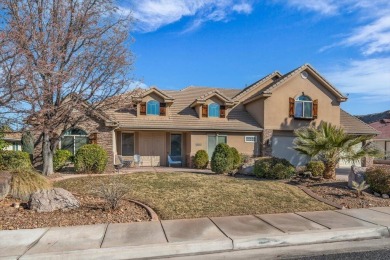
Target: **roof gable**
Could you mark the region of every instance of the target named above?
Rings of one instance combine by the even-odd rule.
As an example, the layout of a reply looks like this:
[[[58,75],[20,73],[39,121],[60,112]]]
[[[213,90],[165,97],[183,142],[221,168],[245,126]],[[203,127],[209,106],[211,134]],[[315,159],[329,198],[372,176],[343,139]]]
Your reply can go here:
[[[275,79],[276,80],[282,77],[282,75],[279,71],[275,71],[271,73],[257,81],[249,86],[245,88],[232,98],[234,100],[239,100],[247,94],[257,89],[260,91],[267,86],[263,85],[269,80],[271,79]]]
[[[174,100],[174,98],[166,94],[166,93],[154,86],[151,87],[147,89],[146,89],[133,98],[134,101],[139,101],[144,97],[149,95],[153,93],[159,96],[163,99],[165,103],[172,103]]]
[[[234,102],[228,97],[222,93],[218,90],[216,89],[214,89],[210,91],[195,99],[195,101],[189,106],[191,107],[195,107],[196,105],[200,105],[205,103],[208,100],[213,97],[216,97],[225,103],[225,105],[229,106],[233,106],[234,104]]]
[[[305,71],[315,78],[322,85],[336,97],[337,97],[338,101],[342,102],[347,100],[347,97],[345,96],[337,89],[331,84],[317,71],[309,64],[304,64],[304,65],[295,69],[284,75],[273,83],[266,87],[257,95],[243,102],[246,104],[256,100],[260,98],[269,97],[271,96],[273,92],[277,90],[281,86],[287,83],[296,76],[300,74],[301,72]]]

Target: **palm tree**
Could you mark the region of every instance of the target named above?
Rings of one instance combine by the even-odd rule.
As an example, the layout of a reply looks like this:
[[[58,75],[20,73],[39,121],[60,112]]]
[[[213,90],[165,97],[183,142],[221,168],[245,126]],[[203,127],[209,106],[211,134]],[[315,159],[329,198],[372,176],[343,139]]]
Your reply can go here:
[[[371,140],[373,136],[359,136],[346,134],[342,128],[325,122],[320,124],[319,128],[312,127],[296,129],[294,134],[298,137],[294,141],[294,149],[303,154],[319,160],[323,161],[325,166],[324,177],[326,179],[335,179],[336,177],[335,171],[337,163],[341,160],[343,160],[354,163],[363,157],[368,156],[375,157],[380,156],[381,152],[375,145],[366,141]],[[361,147],[357,148],[360,143],[364,143]]]

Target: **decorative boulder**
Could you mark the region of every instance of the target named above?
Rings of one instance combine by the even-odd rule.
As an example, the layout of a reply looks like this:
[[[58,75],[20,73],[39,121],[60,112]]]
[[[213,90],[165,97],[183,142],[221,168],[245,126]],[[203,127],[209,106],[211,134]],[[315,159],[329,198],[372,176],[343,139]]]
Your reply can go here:
[[[0,200],[3,200],[8,194],[10,190],[11,180],[12,182],[12,176],[10,173],[6,172],[0,172]]]
[[[64,189],[60,188],[53,188],[55,189],[45,190],[39,191],[32,194],[28,203],[30,209],[39,212],[51,212],[57,210],[67,210],[74,209],[80,207],[79,201],[68,191]]]
[[[249,158],[247,162],[243,163],[239,168],[237,172],[238,174],[247,175],[255,175],[254,173],[254,169],[255,159],[253,158]]]
[[[362,183],[365,179],[365,176],[367,167],[362,167],[354,166],[355,165],[351,166],[351,170],[349,175],[348,176],[348,185],[351,189],[353,187],[352,184],[353,181],[357,182],[358,184]]]

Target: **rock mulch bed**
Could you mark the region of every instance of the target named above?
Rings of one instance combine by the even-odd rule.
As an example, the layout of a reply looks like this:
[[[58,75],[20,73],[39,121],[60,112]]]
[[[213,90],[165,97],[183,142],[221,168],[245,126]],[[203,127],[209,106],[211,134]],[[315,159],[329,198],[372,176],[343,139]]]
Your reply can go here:
[[[25,204],[22,203],[20,207],[16,208],[12,206],[15,203],[20,203],[20,201],[8,197],[1,201],[0,202],[0,230],[27,229],[45,227],[72,226],[108,223],[122,223],[148,221],[151,219],[148,213],[144,208],[132,202],[126,200],[122,200],[119,209],[112,211],[105,209],[105,204],[102,199],[90,196],[74,195],[81,202],[81,207],[77,209],[66,211],[43,212],[39,213],[35,211],[24,208]]]
[[[294,181],[294,183],[304,186],[308,188],[314,193],[319,196],[325,199],[347,208],[357,208],[380,207],[386,207],[390,206],[390,199],[384,199],[376,196],[368,190],[362,193],[364,194],[358,198],[355,190],[349,188],[347,182],[339,181],[330,181],[326,180],[316,181],[309,179],[304,179],[306,180]]]

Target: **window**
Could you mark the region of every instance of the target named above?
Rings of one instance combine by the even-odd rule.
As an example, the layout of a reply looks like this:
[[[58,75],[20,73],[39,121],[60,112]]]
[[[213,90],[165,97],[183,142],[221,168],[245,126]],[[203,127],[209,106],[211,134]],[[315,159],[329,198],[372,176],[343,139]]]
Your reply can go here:
[[[299,118],[313,118],[313,102],[310,97],[303,95],[302,95],[295,99],[295,108],[294,117]]]
[[[89,138],[88,137],[86,132],[80,129],[74,128],[70,129],[68,129],[64,134],[61,140],[61,149],[69,150],[73,155],[75,155],[78,149],[82,146],[88,143]]]
[[[220,105],[215,103],[212,103],[208,105],[208,116],[211,117],[218,117],[219,119],[220,115]]]
[[[171,134],[171,151],[170,153],[171,157],[175,157],[173,159],[174,161],[176,157],[177,158],[180,159],[181,155],[182,145],[182,135],[180,134]]]
[[[159,102],[155,100],[152,100],[147,102],[147,115],[159,115],[160,113],[160,104]]]
[[[256,136],[245,136],[245,142],[248,143],[255,143],[257,140]]]
[[[223,135],[209,135],[208,138],[208,150],[209,160],[211,160],[211,158],[216,146],[220,143],[227,143],[227,136]]]
[[[122,149],[122,155],[125,156],[133,156],[134,154],[134,133],[122,133],[122,145],[121,143]]]

